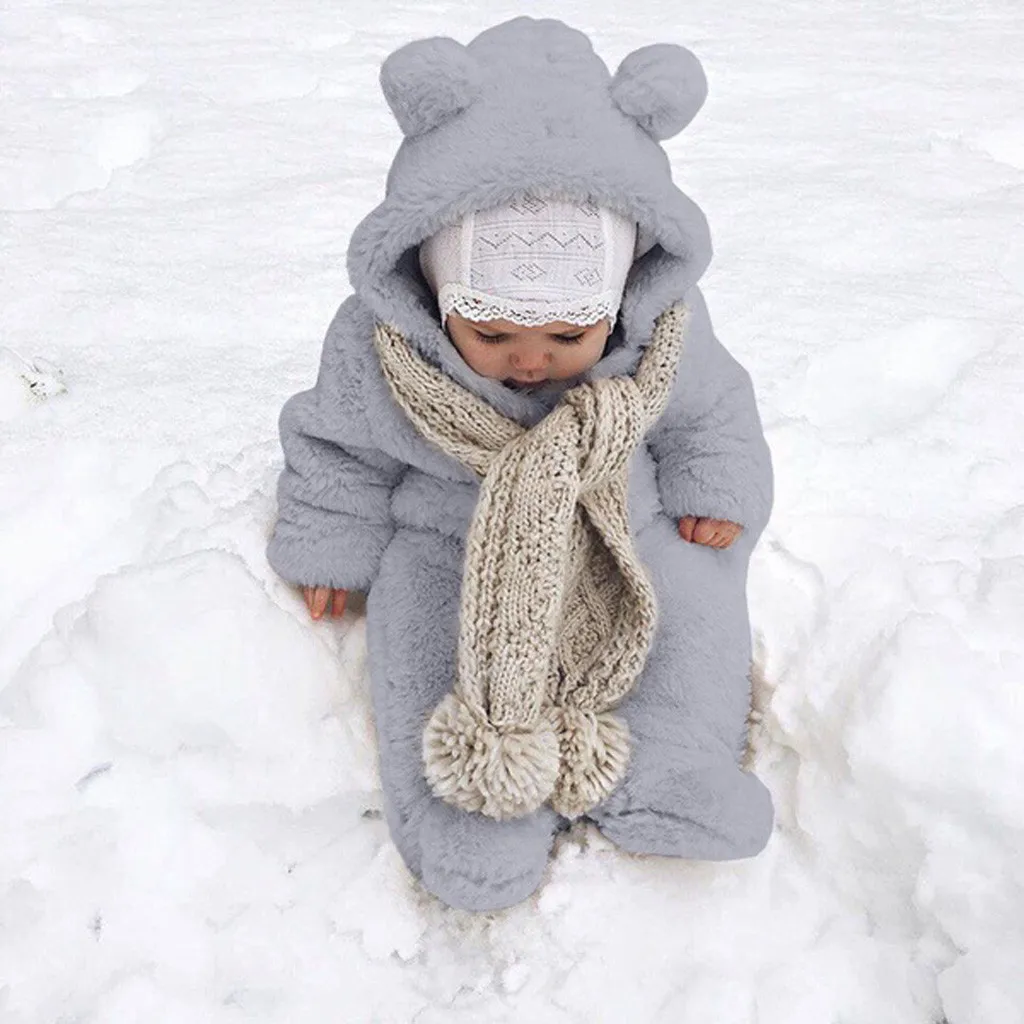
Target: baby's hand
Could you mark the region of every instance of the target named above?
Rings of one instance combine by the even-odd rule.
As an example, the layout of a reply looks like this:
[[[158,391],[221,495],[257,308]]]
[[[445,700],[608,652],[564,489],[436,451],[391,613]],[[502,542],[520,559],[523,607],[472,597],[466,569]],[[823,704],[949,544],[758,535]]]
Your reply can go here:
[[[303,586],[303,591],[306,603],[314,619],[320,619],[326,609],[330,608],[332,617],[339,617],[344,613],[348,591],[344,589],[333,588],[325,586]]]
[[[729,521],[703,517],[686,516],[680,519],[678,526],[680,535],[687,541],[703,544],[717,548],[726,548],[732,543],[742,530],[740,525]]]

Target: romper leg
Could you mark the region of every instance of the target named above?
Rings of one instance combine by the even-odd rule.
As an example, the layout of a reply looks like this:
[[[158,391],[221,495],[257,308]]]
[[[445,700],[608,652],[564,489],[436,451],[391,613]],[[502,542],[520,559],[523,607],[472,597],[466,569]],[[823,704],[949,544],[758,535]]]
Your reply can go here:
[[[627,851],[708,860],[736,859],[754,856],[765,847],[773,827],[773,807],[769,791],[755,775],[740,769],[747,739],[750,692],[751,643],[746,594],[746,576],[752,544],[743,534],[728,549],[720,550],[684,541],[677,533],[675,522],[661,515],[637,537],[637,551],[650,572],[659,599],[659,622],[643,674],[617,710],[630,727],[633,743],[631,761],[618,788],[587,814],[607,837]]]
[[[422,734],[429,716],[454,683],[463,549],[453,540],[428,532],[399,530],[383,556],[379,574],[367,598],[367,641],[384,810],[391,836],[410,871],[433,894],[452,907],[482,912],[515,905],[534,893],[542,881],[561,816],[546,805],[524,818],[501,821],[447,804],[432,793],[423,773]]]

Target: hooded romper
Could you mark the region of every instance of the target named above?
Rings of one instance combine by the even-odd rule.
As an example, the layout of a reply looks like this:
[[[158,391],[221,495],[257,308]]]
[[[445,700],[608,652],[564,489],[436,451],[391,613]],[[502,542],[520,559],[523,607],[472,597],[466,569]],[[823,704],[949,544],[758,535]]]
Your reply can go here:
[[[492,27],[465,45],[444,36],[414,41],[391,53],[381,69],[381,85],[404,136],[387,177],[385,198],[354,230],[346,258],[353,294],[343,301],[326,332],[316,385],[287,399],[278,419],[285,464],[277,487],[278,517],[266,552],[272,568],[287,581],[365,592],[370,677],[386,821],[403,861],[426,888],[451,906],[487,911],[518,903],[539,887],[561,819],[547,804],[526,817],[501,821],[455,808],[432,795],[424,775],[421,738],[429,715],[454,683],[464,542],[479,489],[474,473],[420,436],[389,393],[372,342],[376,320],[396,326],[424,357],[507,416],[532,427],[557,403],[564,381],[535,390],[515,390],[470,369],[439,325],[436,301],[418,266],[418,243],[467,212],[504,203],[530,190],[591,197],[637,220],[640,243],[604,355],[580,380],[633,373],[660,312],[682,300],[693,309],[670,402],[629,463],[629,514],[636,550],[652,579],[659,605],[658,627],[643,672],[618,709],[632,736],[632,758],[620,786],[586,814],[609,839],[627,851],[701,859],[732,859],[756,855],[768,841],[773,822],[772,798],[757,776],[741,769],[747,738],[752,650],[746,593],[749,556],[769,518],[773,497],[772,466],[748,372],[717,341],[697,282],[712,258],[707,222],[698,207],[676,187],[660,140],[679,133],[706,97],[706,82],[694,55],[674,44],[654,44],[628,54],[613,77],[584,34],[558,20],[523,16]],[[682,540],[676,524],[686,514],[732,520],[744,529],[729,548],[717,549]]]

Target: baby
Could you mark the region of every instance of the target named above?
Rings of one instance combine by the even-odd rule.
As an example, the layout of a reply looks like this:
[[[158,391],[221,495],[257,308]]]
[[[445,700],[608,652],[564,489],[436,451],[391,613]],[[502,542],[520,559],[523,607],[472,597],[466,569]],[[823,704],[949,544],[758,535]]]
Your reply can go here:
[[[748,559],[772,512],[773,474],[749,375],[716,338],[698,283],[712,256],[706,219],[673,182],[661,141],[682,131],[703,103],[707,87],[697,58],[676,44],[652,44],[627,55],[613,76],[582,33],[557,20],[518,17],[483,32],[466,45],[444,36],[414,41],[391,53],[380,70],[383,92],[403,134],[382,201],[354,230],[347,253],[352,288],[326,332],[316,385],[287,399],[278,421],[285,459],[267,560],[279,575],[299,587],[314,618],[343,613],[349,591],[365,592],[370,683],[385,819],[403,861],[425,889],[450,906],[486,912],[519,903],[540,887],[556,833],[583,818],[629,853],[718,860],[754,856],[767,844],[774,823],[771,796],[756,775],[745,770],[752,652],[746,593]]]

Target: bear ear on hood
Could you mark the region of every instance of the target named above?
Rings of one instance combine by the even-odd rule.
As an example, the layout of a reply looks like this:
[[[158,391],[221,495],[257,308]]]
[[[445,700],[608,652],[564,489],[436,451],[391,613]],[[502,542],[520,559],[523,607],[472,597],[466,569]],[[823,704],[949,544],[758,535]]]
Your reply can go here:
[[[481,70],[477,61],[460,42],[450,37],[437,36],[412,41],[390,54],[382,64],[379,76],[380,86],[404,136],[413,137],[433,129],[471,105],[481,91]]]
[[[640,127],[657,141],[673,137],[689,124],[704,103],[707,95],[707,79],[698,58],[686,47],[670,43],[658,43],[642,47],[628,54],[621,62],[609,86],[611,97],[621,111],[636,120]]]

